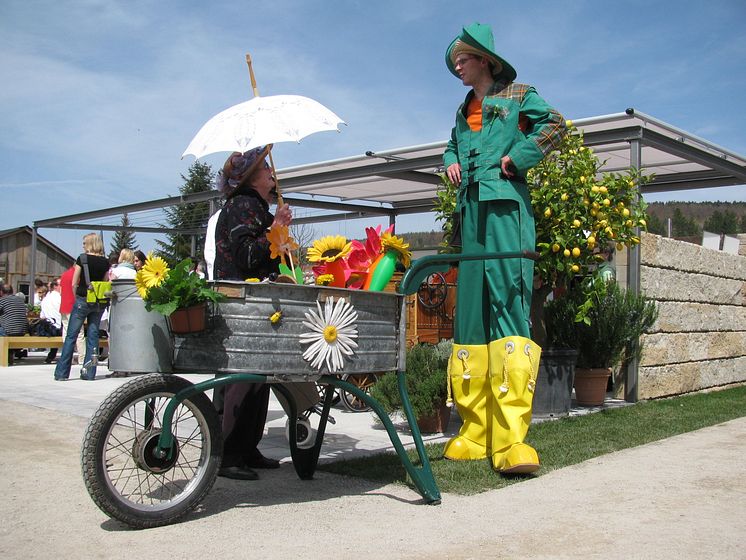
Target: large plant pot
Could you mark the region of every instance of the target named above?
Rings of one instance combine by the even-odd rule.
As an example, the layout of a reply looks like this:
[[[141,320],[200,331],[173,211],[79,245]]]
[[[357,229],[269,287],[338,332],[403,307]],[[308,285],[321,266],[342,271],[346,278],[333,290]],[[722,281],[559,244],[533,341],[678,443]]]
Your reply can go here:
[[[178,309],[171,314],[168,318],[171,331],[175,334],[183,334],[196,333],[204,331],[206,327],[206,304],[202,303],[191,307]]]
[[[611,374],[611,368],[596,368],[590,369],[576,368],[574,381],[576,401],[578,405],[585,406],[599,406],[603,404],[605,399],[608,380]]]
[[[128,279],[112,280],[112,292],[108,330],[109,334],[109,345],[108,368],[113,372],[149,373],[154,372],[168,373],[172,371],[173,346],[166,319],[162,314],[155,312],[148,312],[135,286],[134,280]]]
[[[568,416],[571,406],[573,382],[575,373],[575,365],[577,357],[577,351],[573,349],[557,348],[548,348],[542,352],[536,386],[533,398],[533,416],[554,417]]]
[[[421,433],[427,434],[438,433],[443,433],[447,431],[450,420],[451,408],[444,404],[432,415],[418,418],[417,423]]]

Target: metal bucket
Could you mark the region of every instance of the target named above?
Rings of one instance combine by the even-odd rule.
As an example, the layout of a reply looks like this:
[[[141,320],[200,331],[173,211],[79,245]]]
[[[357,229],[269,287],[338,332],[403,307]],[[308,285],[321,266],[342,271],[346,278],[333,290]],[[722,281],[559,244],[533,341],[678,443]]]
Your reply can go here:
[[[313,311],[317,313],[317,300],[323,308],[327,298],[345,298],[354,308],[358,316],[355,324],[358,334],[353,356],[345,356],[343,367],[334,373],[349,374],[393,371],[402,367],[404,348],[404,326],[401,322],[403,297],[396,294],[314,286],[219,281],[213,285],[228,298],[215,306],[207,330],[200,334],[175,337],[174,370],[183,372],[228,373],[249,373],[269,375],[284,381],[315,380],[319,375],[331,373],[325,365],[318,370],[302,357],[309,344],[301,344],[300,334],[311,331],[304,323],[306,312]],[[281,320],[273,325],[270,316],[281,311]]]
[[[112,295],[110,307],[109,332],[109,357],[108,366],[111,371],[144,373],[151,372],[172,372],[172,344],[165,317],[159,313],[146,311],[144,303],[135,287],[134,280],[112,280]]]
[[[544,350],[541,357],[535,392],[533,399],[533,415],[541,417],[560,417],[568,415],[571,405],[571,399],[577,351],[569,349],[548,348]]]

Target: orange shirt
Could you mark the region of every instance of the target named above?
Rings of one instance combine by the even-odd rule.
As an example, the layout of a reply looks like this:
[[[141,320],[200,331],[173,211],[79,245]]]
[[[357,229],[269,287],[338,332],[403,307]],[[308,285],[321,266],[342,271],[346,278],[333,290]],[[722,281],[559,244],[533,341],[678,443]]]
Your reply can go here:
[[[477,132],[481,130],[482,126],[482,102],[475,97],[473,97],[467,107],[467,122],[470,128],[473,132]]]

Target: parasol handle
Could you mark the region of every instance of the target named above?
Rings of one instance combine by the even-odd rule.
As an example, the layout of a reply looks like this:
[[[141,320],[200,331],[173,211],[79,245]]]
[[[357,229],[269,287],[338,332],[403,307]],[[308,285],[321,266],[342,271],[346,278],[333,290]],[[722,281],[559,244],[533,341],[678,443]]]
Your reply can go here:
[[[270,148],[269,155],[270,162],[275,180],[275,189],[277,193],[277,202],[278,206],[282,206],[283,201],[280,189],[279,181],[273,159],[271,150]],[[249,70],[251,83],[254,96],[259,97],[258,89],[253,69],[251,56],[247,52],[246,56],[246,60]]]
[[[250,77],[253,93],[255,97],[259,97],[259,94],[256,81],[253,70],[252,61],[250,54],[246,53],[246,61],[249,69]]]
[[[283,205],[283,201],[280,188],[279,180],[274,163],[272,154],[272,150],[270,149],[269,154],[270,164],[272,168],[274,179],[275,177],[275,188],[277,195],[277,203],[278,207]]]

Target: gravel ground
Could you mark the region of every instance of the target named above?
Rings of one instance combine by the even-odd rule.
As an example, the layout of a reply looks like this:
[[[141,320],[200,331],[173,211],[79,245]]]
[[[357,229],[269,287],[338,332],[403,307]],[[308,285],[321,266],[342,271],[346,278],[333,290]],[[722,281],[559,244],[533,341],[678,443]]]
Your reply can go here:
[[[220,479],[198,510],[176,525],[137,532],[103,515],[90,500],[83,483],[79,463],[80,444],[86,422],[85,418],[0,399],[0,496],[0,558],[133,558],[164,554],[169,558],[253,558],[272,559],[326,556],[348,558],[626,558],[743,558],[746,547],[746,418],[598,458],[499,490],[473,496],[444,495],[441,506],[425,506],[411,489],[318,473],[313,481],[300,481],[289,464],[276,471],[264,471],[260,482],[239,482]]]

